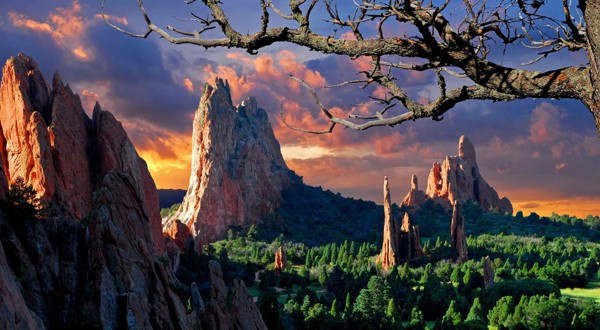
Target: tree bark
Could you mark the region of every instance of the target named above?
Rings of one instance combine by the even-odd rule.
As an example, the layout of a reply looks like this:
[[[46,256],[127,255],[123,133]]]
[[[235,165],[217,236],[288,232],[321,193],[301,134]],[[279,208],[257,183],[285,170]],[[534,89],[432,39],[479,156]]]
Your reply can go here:
[[[588,99],[584,101],[592,113],[594,117],[598,135],[600,138],[600,52],[600,0],[580,1],[580,6],[584,13],[586,24],[586,29],[588,44],[588,54],[591,68],[590,72],[592,85],[592,90]]]

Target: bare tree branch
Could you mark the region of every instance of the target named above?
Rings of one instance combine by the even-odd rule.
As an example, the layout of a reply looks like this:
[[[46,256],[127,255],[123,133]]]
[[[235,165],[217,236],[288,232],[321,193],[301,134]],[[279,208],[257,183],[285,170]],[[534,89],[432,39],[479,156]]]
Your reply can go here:
[[[258,32],[243,34],[233,28],[219,0],[186,1],[197,6],[207,15],[205,20],[194,14],[190,20],[199,23],[198,29],[188,30],[172,26],[160,27],[154,24],[141,0],[136,0],[147,29],[143,34],[130,32],[108,21],[104,12],[105,0],[102,0],[102,14],[106,23],[118,31],[137,38],[146,38],[153,33],[173,44],[191,44],[206,48],[225,47],[243,49],[254,55],[264,47],[281,42],[288,42],[326,54],[336,54],[355,59],[368,56],[370,69],[358,73],[364,77],[328,86],[333,87],[362,84],[362,88],[374,84],[385,87],[385,99],[370,97],[384,104],[384,109],[371,116],[350,116],[349,119],[366,122],[355,122],[336,117],[321,102],[316,92],[305,81],[290,77],[311,93],[322,114],[331,125],[327,130],[319,131],[292,127],[281,117],[286,125],[297,130],[318,134],[330,133],[337,125],[359,130],[375,126],[393,126],[408,120],[423,118],[441,120],[444,113],[459,103],[471,99],[506,101],[528,97],[543,98],[568,98],[580,100],[590,108],[597,120],[600,136],[600,105],[594,105],[597,98],[592,77],[595,73],[587,66],[572,66],[540,72],[496,63],[488,58],[489,53],[503,47],[522,45],[538,52],[527,64],[538,62],[558,52],[585,50],[592,53],[585,17],[587,1],[579,1],[579,10],[568,0],[552,3],[560,6],[556,15],[545,14],[544,6],[550,6],[549,1],[529,0],[498,0],[493,3],[483,0],[446,0],[436,5],[431,1],[404,1],[355,0],[353,13],[344,13],[335,0],[288,0],[289,13],[285,13],[274,5],[271,0],[259,0],[261,15]],[[426,105],[412,99],[395,76],[400,71],[434,72],[441,96]],[[321,1],[333,33],[327,34],[313,30],[313,14]],[[289,22],[289,26],[271,26],[270,11]],[[446,75],[462,79],[464,86],[448,89]],[[459,5],[465,10],[458,20],[449,20],[446,16],[455,12]],[[351,31],[355,40],[336,37],[337,31]],[[404,108],[404,112],[398,115],[386,117],[391,109]],[[222,37],[206,38],[208,30],[218,31]],[[395,31],[411,31],[404,35],[394,35]]]

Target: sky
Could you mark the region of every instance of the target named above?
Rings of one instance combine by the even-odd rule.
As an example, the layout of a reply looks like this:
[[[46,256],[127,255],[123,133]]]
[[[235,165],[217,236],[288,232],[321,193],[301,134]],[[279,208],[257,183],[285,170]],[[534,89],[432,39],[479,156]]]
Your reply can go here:
[[[600,144],[591,113],[578,101],[533,99],[505,103],[501,102],[471,101],[459,104],[439,122],[425,119],[404,123],[395,127],[378,127],[360,132],[337,127],[332,134],[316,136],[291,130],[283,125],[279,113],[292,125],[315,130],[324,129],[327,125],[308,93],[288,78],[290,74],[302,78],[315,88],[324,104],[337,114],[348,113],[364,114],[379,108],[368,102],[368,94],[380,96],[385,92],[382,88],[357,89],[355,85],[332,89],[321,87],[357,78],[356,72],[368,67],[366,60],[324,55],[288,44],[275,44],[252,55],[237,49],[205,49],[188,45],[173,45],[154,36],[147,39],[131,38],[109,27],[101,18],[101,1],[92,0],[33,0],[29,1],[7,0],[0,3],[0,62],[22,52],[36,59],[48,82],[56,71],[79,95],[89,115],[96,100],[105,109],[111,111],[123,124],[141,156],[147,161],[158,188],[186,188],[190,173],[192,120],[205,83],[214,81],[215,77],[227,79],[231,87],[234,105],[251,96],[255,97],[268,114],[288,166],[302,176],[306,183],[353,197],[382,202],[382,178],[388,175],[393,201],[399,204],[410,188],[410,177],[415,173],[423,190],[433,163],[442,161],[446,155],[456,155],[459,135],[466,134],[475,145],[480,172],[499,194],[510,198],[516,211],[549,215],[553,212],[584,217],[589,214],[600,215]],[[150,0],[144,3],[150,15],[158,24],[181,24],[189,27],[190,21],[178,20],[197,8],[182,2]],[[111,22],[132,31],[143,33],[143,23],[135,1],[108,1],[106,12]],[[430,99],[436,96],[437,85],[434,74],[398,72],[396,76],[414,98]],[[240,6],[238,2],[226,1],[225,9],[235,27],[242,31],[255,31],[260,14],[254,9],[259,1],[247,2],[254,6]],[[529,68],[539,70],[588,63],[584,53],[560,53]],[[536,56],[531,51],[524,49],[499,50],[493,59],[514,68]],[[329,32],[330,24],[323,20],[317,20],[314,28]],[[347,31],[338,31],[338,37],[348,37]]]

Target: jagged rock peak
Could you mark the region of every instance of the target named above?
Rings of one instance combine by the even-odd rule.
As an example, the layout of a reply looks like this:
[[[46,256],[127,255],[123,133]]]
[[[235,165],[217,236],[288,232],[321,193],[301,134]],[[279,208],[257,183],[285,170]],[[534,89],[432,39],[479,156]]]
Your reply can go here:
[[[433,163],[428,178],[426,192],[419,191],[415,180],[411,183],[411,189],[402,204],[416,211],[424,201],[428,198],[450,210],[456,202],[464,203],[470,201],[475,201],[485,211],[492,209],[505,213],[512,213],[513,209],[510,201],[505,197],[499,198],[497,192],[485,181],[480,172],[476,159],[476,155],[474,146],[467,136],[463,135],[459,138],[458,155],[454,156],[446,156],[442,163]]]
[[[475,149],[473,144],[472,143],[466,135],[462,135],[459,139],[458,153],[459,157],[463,159],[473,166],[477,166]]]
[[[196,315],[187,313],[183,304],[173,290],[177,283],[173,275],[155,255],[164,248],[155,186],[144,161],[140,158],[120,123],[109,113],[96,106],[91,121],[85,114],[78,96],[55,75],[51,92],[33,59],[21,54],[8,60],[4,67],[0,92],[0,190],[20,176],[32,185],[49,208],[43,221],[10,218],[10,214],[0,213],[0,301],[8,308],[0,308],[0,327],[37,329],[54,328],[82,328],[95,327],[107,329],[124,328],[191,329],[200,322]],[[15,281],[20,271],[29,274],[21,281]]]
[[[22,54],[9,59],[3,69],[2,83],[0,87],[0,155],[3,167],[2,173],[10,183],[21,177],[36,190],[43,204],[53,206],[48,210],[50,216],[58,216],[81,220],[87,217],[93,209],[92,193],[102,186],[104,176],[113,171],[130,175],[143,206],[147,220],[152,228],[156,251],[160,253],[164,249],[156,188],[145,163],[138,155],[120,122],[110,113],[102,110],[97,103],[91,120],[83,109],[79,96],[71,91],[70,87],[62,82],[59,74],[54,74],[50,91],[36,61]],[[3,178],[0,174],[0,187]]]
[[[416,175],[414,173],[411,178],[411,191],[415,191],[418,190],[418,179]]]
[[[420,207],[427,199],[427,195],[423,191],[418,189],[418,181],[417,176],[413,174],[411,178],[411,189],[405,197],[401,205],[408,207],[412,212],[416,212]]]
[[[237,107],[233,106],[228,82],[217,78],[213,85],[206,85],[193,121],[191,176],[187,192],[181,207],[172,217],[163,221],[163,231],[170,232],[178,219],[189,228],[196,241],[196,247],[223,237],[231,225],[246,226],[257,223],[266,215],[272,212],[280,205],[282,188],[290,182],[290,172],[281,155],[280,146],[273,133],[266,111],[259,107],[254,98],[248,98]]]

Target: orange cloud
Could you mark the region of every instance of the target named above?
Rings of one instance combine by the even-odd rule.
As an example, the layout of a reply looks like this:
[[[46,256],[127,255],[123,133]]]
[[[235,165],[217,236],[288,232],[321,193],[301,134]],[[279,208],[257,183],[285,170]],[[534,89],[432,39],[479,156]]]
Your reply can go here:
[[[42,22],[34,20],[22,14],[11,11],[7,14],[12,26],[23,28],[35,32],[49,35],[57,45],[66,49],[77,59],[83,61],[89,61],[92,57],[93,51],[90,50],[91,46],[86,42],[86,26],[84,19],[80,13],[82,8],[78,1],[79,0],[75,0],[69,8],[57,7],[54,12],[49,14],[47,21]]]
[[[554,200],[556,199],[540,200],[513,200],[515,211],[521,210],[526,214],[533,212],[543,216],[550,216],[552,213],[573,215],[583,219],[589,215],[600,215],[600,197],[585,198],[583,197],[571,197],[573,198]]]
[[[105,14],[104,16],[105,16],[107,20],[112,22],[113,23],[124,25],[128,25],[128,21],[126,17],[122,17],[111,15]],[[95,19],[100,20],[104,20],[103,14],[96,14],[94,17]]]
[[[558,163],[560,164],[556,164],[555,167],[556,172],[559,172],[564,169],[567,165],[566,163]]]
[[[183,82],[184,87],[191,93],[195,92],[194,91],[194,85],[192,81],[188,78],[185,78]]]

